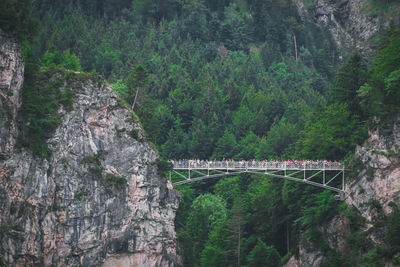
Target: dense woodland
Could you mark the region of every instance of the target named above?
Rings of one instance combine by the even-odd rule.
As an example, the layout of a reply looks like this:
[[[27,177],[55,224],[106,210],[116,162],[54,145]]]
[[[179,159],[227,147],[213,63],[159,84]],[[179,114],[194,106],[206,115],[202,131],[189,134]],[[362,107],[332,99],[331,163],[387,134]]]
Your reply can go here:
[[[30,122],[20,143],[29,147],[39,156],[47,157],[51,154],[44,142],[60,120],[56,111],[59,105],[72,106],[73,92],[60,93],[47,81],[49,73],[66,69],[102,75],[113,87],[123,105],[134,110],[146,130],[149,141],[153,142],[164,159],[194,158],[199,159],[319,159],[342,160],[351,168],[360,164],[354,156],[354,147],[366,140],[368,127],[388,123],[400,108],[400,29],[393,26],[379,36],[379,50],[375,59],[363,58],[354,50],[343,62],[339,60],[339,51],[327,31],[310,22],[301,20],[291,0],[76,0],[72,1],[50,0],[36,1],[32,4],[27,0],[3,0],[0,4],[0,28],[16,34],[23,44],[26,61],[26,81],[24,87],[22,116]],[[388,225],[387,242],[384,247],[375,247],[363,238],[364,233],[360,230],[363,220],[355,211],[335,200],[332,192],[291,182],[252,175],[243,175],[176,188],[183,194],[176,220],[180,251],[187,266],[277,266],[298,252],[299,242],[315,246],[327,256],[326,266],[380,266],[385,259],[393,259],[400,264],[400,209],[389,216],[382,216],[381,221]],[[353,232],[346,244],[347,255],[339,255],[327,246],[318,228],[339,212],[351,218]],[[355,179],[356,167],[346,178]]]

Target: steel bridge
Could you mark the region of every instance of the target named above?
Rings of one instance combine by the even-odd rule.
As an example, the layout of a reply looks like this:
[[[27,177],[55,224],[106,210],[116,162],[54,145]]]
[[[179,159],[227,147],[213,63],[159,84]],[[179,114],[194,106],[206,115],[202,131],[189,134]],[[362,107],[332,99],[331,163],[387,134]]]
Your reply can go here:
[[[284,179],[311,185],[337,192],[343,198],[345,189],[344,176],[345,169],[344,164],[338,162],[322,161],[257,161],[236,161],[230,160],[214,161],[192,160],[171,160],[173,168],[169,175],[171,180],[171,173],[175,173],[184,180],[176,182],[172,185],[180,185],[202,180],[237,175],[243,173],[247,173],[265,175]]]

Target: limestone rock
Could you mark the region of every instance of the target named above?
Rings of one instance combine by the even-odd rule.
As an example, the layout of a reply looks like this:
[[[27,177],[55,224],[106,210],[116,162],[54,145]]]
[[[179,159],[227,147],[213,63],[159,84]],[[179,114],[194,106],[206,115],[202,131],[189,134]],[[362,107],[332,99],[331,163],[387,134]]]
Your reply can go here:
[[[325,258],[322,252],[318,251],[319,250],[311,246],[305,246],[304,244],[300,244],[299,249],[299,259],[294,256],[291,257],[286,264],[283,265],[283,267],[301,267],[305,266],[310,267],[317,267],[321,265],[324,262]]]
[[[345,201],[350,205],[356,207],[366,219],[371,220],[373,216],[370,206],[366,204],[373,200],[377,200],[382,206],[385,213],[391,212],[390,202],[400,203],[400,195],[400,133],[400,116],[396,116],[388,129],[377,128],[369,133],[369,138],[364,145],[356,147],[356,153],[360,158],[365,166],[364,170],[360,173],[358,179],[348,184],[346,193],[348,197]]]
[[[22,55],[21,47],[15,39],[4,32],[0,30],[0,159],[6,157],[14,148],[18,134],[17,130],[16,119],[20,105],[20,93],[23,82],[24,70],[24,63]]]
[[[0,160],[0,257],[6,266],[180,266],[181,260],[177,253],[177,242],[174,227],[175,213],[178,207],[179,199],[170,182],[158,174],[156,160],[158,156],[156,152],[145,139],[140,125],[132,120],[132,113],[121,106],[113,90],[101,78],[80,73],[69,73],[70,79],[63,84],[75,92],[74,102],[72,111],[59,110],[62,119],[61,123],[48,140],[48,145],[53,155],[48,159],[37,158],[27,149],[15,149],[16,129],[15,118],[20,104],[20,93],[23,77],[23,64],[19,46],[11,39],[0,33],[0,39],[0,94],[0,110],[1,114],[10,110],[9,128],[4,128],[5,122],[1,119],[0,138],[0,152],[8,154]],[[129,134],[132,131],[138,132],[137,136]]]
[[[367,58],[375,55],[376,45],[372,38],[382,30],[388,27],[392,20],[395,24],[400,24],[400,10],[396,10],[392,13],[397,14],[392,17],[388,17],[382,14],[378,14],[368,11],[370,2],[362,0],[313,0],[313,4],[312,8],[305,7],[302,0],[294,0],[300,16],[304,20],[310,20],[328,29],[331,33],[337,45],[341,48],[343,52],[347,51],[350,52],[354,51],[354,48],[361,52]]]

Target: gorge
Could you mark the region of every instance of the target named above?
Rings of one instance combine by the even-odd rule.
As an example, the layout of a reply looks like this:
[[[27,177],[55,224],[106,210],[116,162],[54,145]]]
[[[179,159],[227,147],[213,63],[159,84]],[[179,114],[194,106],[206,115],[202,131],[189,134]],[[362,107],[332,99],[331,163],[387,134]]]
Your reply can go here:
[[[400,57],[400,6],[397,1],[365,0],[332,1],[328,0],[189,0],[104,0],[51,1],[5,0],[0,3],[0,216],[0,266],[360,266],[396,266],[400,264]],[[338,201],[332,192],[314,187],[248,173],[173,186],[179,176],[166,177],[171,167],[167,160],[181,159],[255,161],[326,160],[343,162],[346,167],[344,201]]]

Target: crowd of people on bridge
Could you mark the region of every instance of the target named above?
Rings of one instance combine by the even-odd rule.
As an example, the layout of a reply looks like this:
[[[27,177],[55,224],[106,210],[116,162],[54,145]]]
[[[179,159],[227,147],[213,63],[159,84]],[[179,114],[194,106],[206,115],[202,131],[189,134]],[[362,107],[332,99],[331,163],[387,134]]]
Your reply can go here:
[[[282,161],[272,160],[266,160],[258,161],[254,159],[250,160],[242,160],[236,161],[232,159],[227,159],[223,158],[222,160],[212,160],[190,159],[170,160],[174,168],[213,168],[217,167],[238,168],[272,168],[301,169],[306,168],[321,169],[342,168],[343,164],[339,162],[335,161],[323,160],[290,160],[290,159]]]

